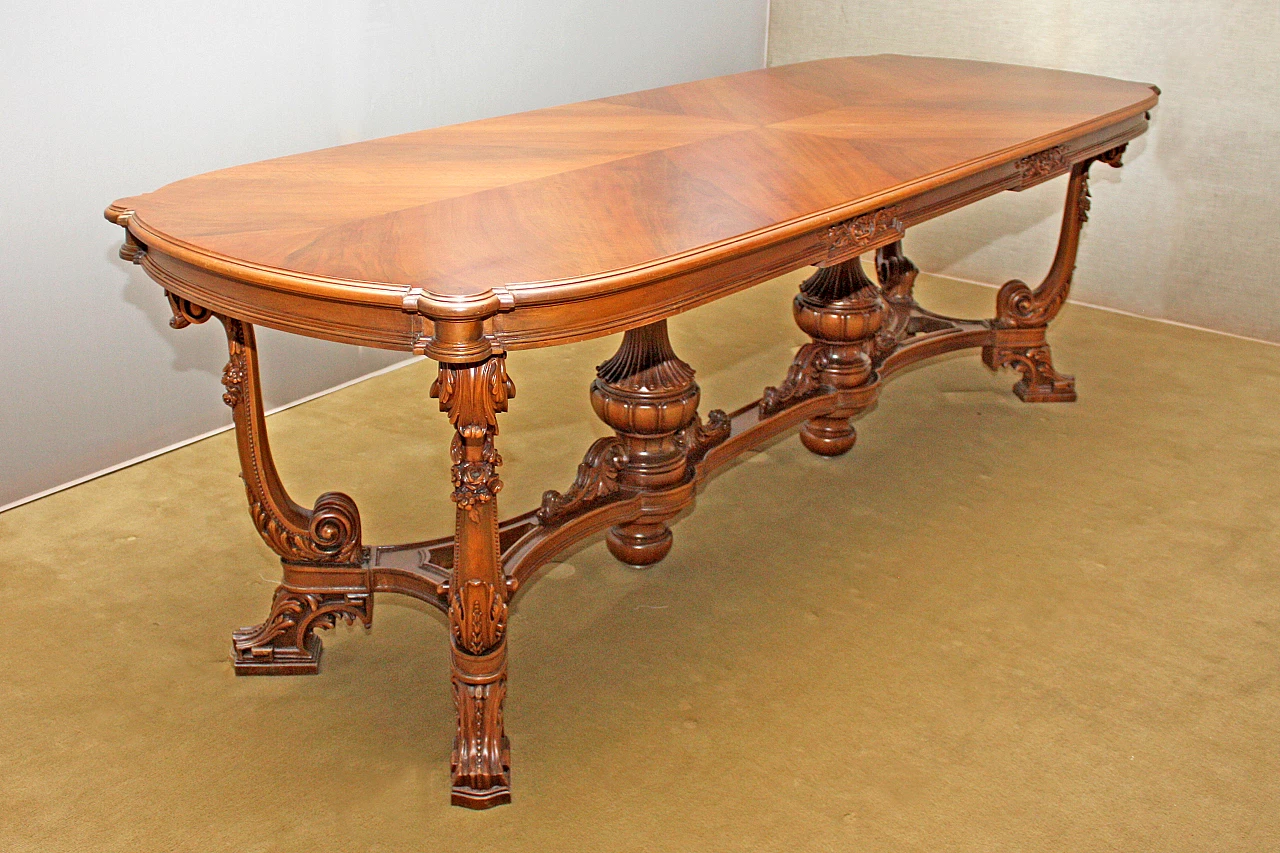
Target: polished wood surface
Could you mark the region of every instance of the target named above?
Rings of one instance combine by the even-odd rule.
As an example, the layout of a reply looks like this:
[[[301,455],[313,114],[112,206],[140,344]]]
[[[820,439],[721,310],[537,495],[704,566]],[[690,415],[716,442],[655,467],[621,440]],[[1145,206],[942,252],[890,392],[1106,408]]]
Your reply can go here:
[[[824,60],[768,69],[333,148],[209,173],[113,204],[109,215],[125,218],[132,238],[148,249],[147,266],[173,290],[201,304],[264,324],[338,340],[428,353],[444,360],[465,360],[479,353],[437,342],[433,319],[480,319],[498,348],[509,349],[592,336],[659,319],[770,275],[814,261],[831,250],[828,228],[861,213],[890,206],[904,228],[979,196],[1065,172],[1069,161],[1030,176],[1016,166],[1021,159],[1057,147],[1072,162],[1122,143],[1142,130],[1157,94],[1147,85],[1072,73],[988,63],[887,55]]]
[[[264,623],[233,632],[232,660],[237,675],[288,675],[318,672],[322,646],[315,630],[373,618],[374,593],[408,594],[448,615],[456,728],[451,764],[453,803],[483,809],[511,799],[511,752],[503,721],[510,601],[556,553],[600,531],[615,557],[637,568],[655,564],[673,547],[672,523],[714,473],[742,453],[798,426],[803,446],[824,457],[847,453],[857,442],[852,419],[874,405],[886,382],[910,364],[955,350],[980,347],[985,365],[1020,372],[1014,393],[1029,403],[1071,402],[1075,380],[1055,369],[1046,331],[1068,296],[1083,226],[1088,220],[1091,165],[1119,167],[1128,141],[1146,129],[1155,88],[1089,76],[979,63],[883,56],[806,63],[409,135],[213,173],[110,206],[107,217],[127,228],[122,253],[165,287],[177,329],[218,317],[229,340],[223,400],[232,409],[250,514],[261,537],[281,558],[283,576]],[[365,546],[356,502],[343,493],[323,493],[309,509],[290,498],[272,460],[263,412],[254,323],[345,341],[415,349],[440,362],[430,393],[452,425],[453,535],[400,545]],[[946,318],[917,304],[912,293],[917,271],[902,249],[906,227],[1004,189],[1017,190],[1067,174],[1060,240],[1048,274],[1035,288],[1015,278],[999,290],[989,319]],[[566,491],[545,491],[540,507],[504,520],[499,516],[499,417],[517,397],[506,350],[624,331],[617,354],[600,365],[590,391],[594,411],[615,433],[592,444]],[[804,264],[817,266],[792,303],[796,323],[809,337],[785,375],[744,406],[702,414],[695,369],[674,353],[665,317]],[[875,280],[861,265],[874,252]]]

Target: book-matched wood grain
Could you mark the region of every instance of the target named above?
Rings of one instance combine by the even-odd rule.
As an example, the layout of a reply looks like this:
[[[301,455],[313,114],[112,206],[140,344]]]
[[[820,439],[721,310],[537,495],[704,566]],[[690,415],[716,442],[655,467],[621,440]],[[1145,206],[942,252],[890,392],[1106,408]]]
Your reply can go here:
[[[571,340],[651,321],[823,256],[825,229],[845,218],[891,204],[904,227],[964,202],[1026,182],[1014,167],[1019,159],[1059,145],[1068,156],[1058,170],[1140,133],[1157,95],[1146,85],[1081,74],[979,62],[872,55],[801,63],[391,137],[215,171],[114,203],[108,211],[146,251],[138,258],[167,289],[226,314],[304,334],[407,350],[433,331],[426,318],[480,318],[497,345],[512,348]]]

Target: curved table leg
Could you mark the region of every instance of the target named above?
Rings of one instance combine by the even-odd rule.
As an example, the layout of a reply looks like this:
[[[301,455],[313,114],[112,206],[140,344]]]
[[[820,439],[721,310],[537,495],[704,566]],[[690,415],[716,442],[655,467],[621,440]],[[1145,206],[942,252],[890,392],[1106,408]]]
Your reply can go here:
[[[992,323],[996,342],[982,349],[983,362],[993,370],[1003,367],[1013,367],[1023,375],[1014,388],[1015,394],[1025,402],[1071,402],[1077,399],[1073,377],[1059,373],[1055,368],[1046,338],[1047,327],[1067,299],[1074,270],[1082,226],[1087,221],[1090,204],[1088,175],[1093,159],[1075,164],[1071,170],[1059,240],[1051,268],[1040,285],[1033,290],[1025,283],[1015,279],[1004,284],[998,293],[996,316]],[[1117,167],[1120,162],[1120,153],[1109,152],[1101,158]]]
[[[496,414],[505,410],[515,390],[505,371],[505,357],[495,354],[484,361],[468,364],[440,364],[439,376],[430,390],[456,429],[451,445],[456,527],[453,564],[448,587],[448,614],[451,638],[451,668],[458,726],[452,756],[452,804],[481,809],[510,802],[509,745],[502,722],[506,680],[506,629],[509,595],[515,590],[504,575],[501,564],[496,496],[502,485],[496,470],[502,462],[493,442],[498,430]]]
[[[275,592],[270,613],[262,624],[233,632],[233,664],[237,675],[316,674],[323,646],[314,630],[332,627],[341,619],[349,624],[358,619],[367,627],[371,623],[373,600],[361,538],[360,516],[353,500],[345,494],[332,492],[321,495],[310,511],[294,502],[285,490],[274,465],[266,430],[253,325],[217,314],[226,330],[230,357],[223,374],[224,402],[232,409],[243,478],[254,524],[268,546],[282,558],[283,578]],[[174,314],[171,324],[175,329],[207,321],[214,313],[174,294],[166,293]]]
[[[359,619],[366,627],[371,624],[373,599],[366,568],[359,513],[353,500],[345,494],[332,492],[320,495],[311,511],[295,503],[286,492],[275,467],[267,437],[253,325],[235,319],[219,316],[227,332],[230,358],[223,375],[224,401],[232,408],[243,478],[255,527],[268,545],[281,557],[284,577],[276,591],[270,613],[264,623],[233,632],[233,662],[237,675],[316,674],[322,648],[314,629],[333,627],[340,619],[350,624]]]

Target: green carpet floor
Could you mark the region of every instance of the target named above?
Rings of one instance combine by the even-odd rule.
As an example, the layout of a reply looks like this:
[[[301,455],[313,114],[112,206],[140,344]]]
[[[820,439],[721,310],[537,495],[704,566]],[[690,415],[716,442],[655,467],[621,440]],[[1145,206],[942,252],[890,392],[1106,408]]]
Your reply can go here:
[[[1016,374],[990,375],[970,350],[898,376],[859,424],[859,446],[842,459],[812,457],[792,434],[724,471],[675,528],[675,547],[665,562],[643,573],[617,565],[597,537],[562,558],[516,600],[506,721],[513,745],[514,804],[480,814],[449,807],[448,759],[453,723],[443,615],[407,599],[379,597],[372,631],[342,626],[329,633],[320,677],[235,679],[229,661],[229,630],[264,617],[279,568],[248,520],[232,436],[226,433],[0,515],[0,591],[6,604],[0,696],[0,851],[680,851],[1263,851],[1280,849],[1280,348],[1068,305],[1051,334],[1059,367],[1078,376],[1078,404],[1022,405],[1009,391]],[[269,418],[281,473],[297,501],[337,488],[357,498],[370,544],[436,536],[451,529],[446,422],[427,395],[434,365],[417,363]],[[566,487],[587,444],[606,430],[591,413],[585,388],[617,338],[509,356],[518,394],[501,423],[505,515],[531,508],[544,489]],[[801,337],[789,317],[795,274],[671,320],[674,348],[698,370],[704,408],[734,408],[780,380]],[[994,291],[922,276],[922,302],[949,311],[988,315]]]

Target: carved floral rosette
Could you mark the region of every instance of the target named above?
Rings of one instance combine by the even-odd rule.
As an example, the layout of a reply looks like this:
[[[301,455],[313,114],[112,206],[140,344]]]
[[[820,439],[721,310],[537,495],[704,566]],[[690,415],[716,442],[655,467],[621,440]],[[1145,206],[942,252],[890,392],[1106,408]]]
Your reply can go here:
[[[1023,186],[1028,186],[1046,179],[1069,169],[1071,164],[1065,148],[1061,146],[1056,146],[1022,158],[1016,162],[1015,166],[1021,177]]]
[[[853,218],[830,227],[827,232],[826,240],[828,247],[828,263],[843,261],[850,257],[858,255],[878,245],[901,238],[905,230],[898,218],[898,210],[894,207],[885,207]]]

